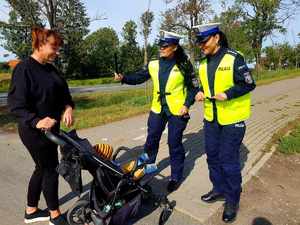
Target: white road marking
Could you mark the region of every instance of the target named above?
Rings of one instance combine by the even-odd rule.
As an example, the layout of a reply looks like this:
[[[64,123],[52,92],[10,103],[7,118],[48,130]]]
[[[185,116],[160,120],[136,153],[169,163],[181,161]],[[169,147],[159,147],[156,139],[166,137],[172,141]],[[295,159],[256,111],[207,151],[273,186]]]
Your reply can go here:
[[[137,141],[145,138],[146,136],[145,135],[141,135],[141,136],[136,137],[131,140]]]

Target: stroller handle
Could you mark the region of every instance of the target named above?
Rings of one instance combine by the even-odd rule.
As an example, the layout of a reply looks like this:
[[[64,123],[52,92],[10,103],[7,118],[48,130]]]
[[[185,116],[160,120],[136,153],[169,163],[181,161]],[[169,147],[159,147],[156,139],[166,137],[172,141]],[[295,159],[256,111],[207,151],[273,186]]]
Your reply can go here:
[[[64,140],[53,133],[54,132],[49,131],[45,131],[45,134],[48,139],[58,145],[63,147],[64,146],[67,144]]]

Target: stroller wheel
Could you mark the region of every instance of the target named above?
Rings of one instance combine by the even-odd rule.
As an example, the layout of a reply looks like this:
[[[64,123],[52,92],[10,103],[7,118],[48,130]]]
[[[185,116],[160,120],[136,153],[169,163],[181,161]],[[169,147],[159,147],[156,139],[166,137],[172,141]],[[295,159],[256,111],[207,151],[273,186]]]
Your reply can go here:
[[[176,201],[169,202],[168,198],[165,195],[162,199],[161,197],[160,203],[163,208],[163,209],[160,215],[159,220],[159,225],[164,225],[171,215],[175,206],[176,206]]]
[[[67,216],[67,220],[70,225],[84,225],[88,223],[87,212],[87,208],[89,204],[90,203],[86,200],[78,200],[68,211]]]
[[[159,219],[159,225],[164,225],[171,215],[173,210],[171,208],[167,207],[165,207],[161,213]]]

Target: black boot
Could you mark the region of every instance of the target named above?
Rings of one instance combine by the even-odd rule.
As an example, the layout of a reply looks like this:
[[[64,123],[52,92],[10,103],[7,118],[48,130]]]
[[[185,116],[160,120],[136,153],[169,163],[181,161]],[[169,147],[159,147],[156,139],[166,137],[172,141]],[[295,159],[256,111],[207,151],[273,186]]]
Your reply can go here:
[[[225,203],[222,219],[225,223],[231,223],[235,221],[239,207],[239,204],[235,204]]]
[[[225,198],[223,194],[215,192],[215,191],[212,190],[206,194],[201,196],[201,200],[207,203],[213,203],[219,201],[225,201]]]

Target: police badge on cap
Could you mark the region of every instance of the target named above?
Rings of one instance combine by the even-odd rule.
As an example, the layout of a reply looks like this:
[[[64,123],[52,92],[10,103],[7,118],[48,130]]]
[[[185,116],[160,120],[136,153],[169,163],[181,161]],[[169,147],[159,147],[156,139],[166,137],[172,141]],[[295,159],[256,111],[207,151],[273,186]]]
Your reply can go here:
[[[171,44],[173,44],[178,45],[180,40],[181,39],[184,37],[176,33],[167,31],[161,30],[159,34],[160,34],[160,37],[158,45],[162,47],[165,47]]]

